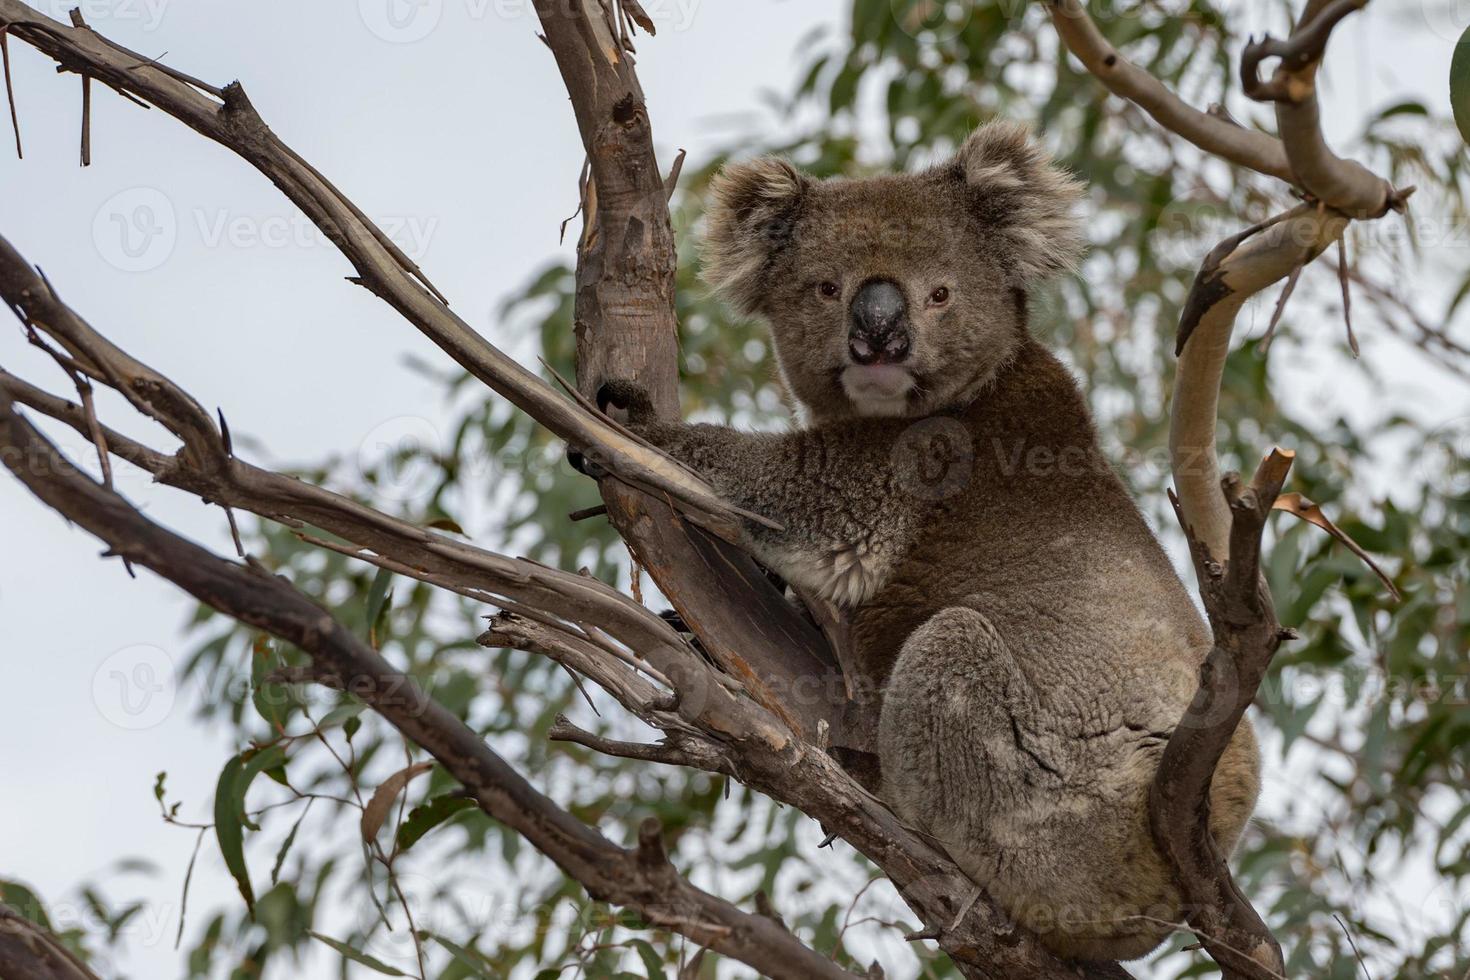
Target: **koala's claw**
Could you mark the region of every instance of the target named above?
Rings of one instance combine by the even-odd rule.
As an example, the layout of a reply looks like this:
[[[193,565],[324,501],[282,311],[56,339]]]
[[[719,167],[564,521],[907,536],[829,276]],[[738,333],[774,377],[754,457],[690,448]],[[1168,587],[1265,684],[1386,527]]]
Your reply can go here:
[[[644,389],[633,381],[616,379],[604,383],[596,392],[595,401],[599,410],[607,414],[610,405],[626,412],[629,423],[636,425],[646,421],[652,421],[656,416],[650,399]],[[607,468],[582,450],[569,446],[566,453],[568,462],[576,471],[599,481],[609,475]]]
[[[596,402],[599,409],[605,413],[610,405],[627,412],[629,420],[635,424],[652,419],[655,415],[652,403],[646,391],[638,384],[629,380],[615,379],[605,382],[596,392]]]
[[[566,453],[567,460],[574,470],[595,480],[600,480],[609,474],[607,470],[594,460],[589,458],[581,451],[569,446]]]

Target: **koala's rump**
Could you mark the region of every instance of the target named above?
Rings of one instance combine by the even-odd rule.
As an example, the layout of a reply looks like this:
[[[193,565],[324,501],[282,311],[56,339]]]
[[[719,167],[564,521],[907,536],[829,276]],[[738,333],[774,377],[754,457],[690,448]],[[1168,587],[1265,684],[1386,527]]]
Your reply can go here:
[[[1152,714],[1184,710],[1170,691],[1151,685],[1148,673],[1139,671],[1121,686],[1105,676],[1101,687],[1076,674],[1063,684],[1054,673],[1031,670],[1037,662],[1017,653],[972,598],[969,605],[948,606],[916,629],[905,643],[885,695],[879,734],[884,796],[904,820],[938,837],[967,874],[1020,923],[1060,955],[1078,958],[1134,959],[1155,947],[1181,917],[1179,897],[1154,847],[1147,819],[1147,795],[1169,732],[1137,721]],[[1214,831],[1224,847],[1231,848],[1255,800],[1254,742],[1247,724],[1228,754],[1214,796]],[[1076,662],[1072,650],[1052,659]]]

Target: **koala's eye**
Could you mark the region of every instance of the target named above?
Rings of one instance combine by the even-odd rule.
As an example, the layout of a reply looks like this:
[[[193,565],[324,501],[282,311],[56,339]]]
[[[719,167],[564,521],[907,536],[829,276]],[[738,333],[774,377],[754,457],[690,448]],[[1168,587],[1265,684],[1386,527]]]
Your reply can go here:
[[[840,292],[839,286],[835,283],[830,281],[824,281],[819,284],[818,289],[820,295],[826,298],[836,298]]]
[[[932,305],[941,306],[947,303],[950,298],[950,290],[946,287],[941,286],[932,291],[929,297],[929,301]]]

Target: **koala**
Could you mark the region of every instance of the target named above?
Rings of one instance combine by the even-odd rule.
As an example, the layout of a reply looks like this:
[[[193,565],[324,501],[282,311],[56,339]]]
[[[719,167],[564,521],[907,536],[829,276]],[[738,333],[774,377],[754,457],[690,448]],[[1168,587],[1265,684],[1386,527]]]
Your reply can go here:
[[[1147,524],[1102,454],[1088,408],[1071,374],[1028,331],[1028,295],[1042,281],[1072,268],[1082,249],[1078,183],[1059,169],[1023,126],[997,121],[975,131],[952,158],[924,172],[819,181],[776,158],[728,166],[712,185],[704,254],[706,279],[739,311],[768,321],[781,380],[798,405],[802,427],[782,434],[657,420],[642,393],[624,381],[605,386],[603,397],[626,408],[632,429],[699,472],[729,501],[780,523],[780,531],[750,522],[743,543],[759,560],[794,585],[846,610],[857,669],[882,692],[878,740],[883,798],[903,820],[940,841],[968,876],[1058,955],[1076,959],[1132,959],[1155,949],[1182,917],[1180,897],[1151,840],[1147,811],[1150,786],[1167,740],[1191,701],[1212,635]],[[1233,850],[1258,796],[1259,759],[1252,727],[1243,720],[1220,764],[1211,789],[1211,830],[1221,849]]]

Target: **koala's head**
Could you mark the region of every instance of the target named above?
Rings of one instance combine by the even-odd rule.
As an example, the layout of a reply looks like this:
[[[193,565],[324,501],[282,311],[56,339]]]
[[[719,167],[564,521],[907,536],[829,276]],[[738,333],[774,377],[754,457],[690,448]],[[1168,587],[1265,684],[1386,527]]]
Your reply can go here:
[[[762,315],[771,324],[779,367],[789,390],[818,418],[921,415],[971,402],[1015,352],[1024,338],[1026,292],[1040,280],[1073,266],[1084,244],[1075,211],[1081,186],[1058,168],[1022,125],[997,121],[975,131],[952,159],[925,172],[856,179],[814,180],[780,159],[762,159],[727,167],[713,184],[705,246],[705,279],[742,313]]]

